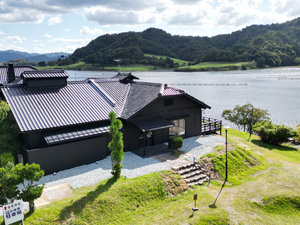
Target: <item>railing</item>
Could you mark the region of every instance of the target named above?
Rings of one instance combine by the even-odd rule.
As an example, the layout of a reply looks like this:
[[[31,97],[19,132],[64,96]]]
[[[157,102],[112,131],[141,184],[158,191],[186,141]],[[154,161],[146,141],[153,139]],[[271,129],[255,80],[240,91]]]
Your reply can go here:
[[[206,117],[202,117],[201,132],[203,134],[215,133],[219,130],[221,135],[222,125],[222,120],[215,119]]]

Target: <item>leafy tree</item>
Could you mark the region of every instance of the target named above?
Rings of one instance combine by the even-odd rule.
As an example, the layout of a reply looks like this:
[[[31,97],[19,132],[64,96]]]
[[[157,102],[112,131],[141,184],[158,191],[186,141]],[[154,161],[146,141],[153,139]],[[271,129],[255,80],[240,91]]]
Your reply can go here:
[[[17,186],[19,184],[18,181],[17,177],[15,175],[12,171],[13,164],[10,163],[5,166],[6,167],[1,167],[0,170],[0,206],[6,204],[8,201],[8,199],[12,199],[10,200],[16,199],[18,195],[20,192]]]
[[[297,135],[295,131],[291,128],[287,127],[283,125],[278,125],[274,124],[270,121],[263,121],[253,126],[254,130],[260,137],[262,141],[267,143],[274,144],[280,144],[284,142],[287,142],[290,137],[294,137]]]
[[[109,142],[108,146],[111,151],[112,171],[112,175],[116,178],[120,177],[122,165],[121,162],[123,159],[124,154],[123,149],[124,145],[123,144],[123,135],[121,131],[120,133],[120,130],[123,126],[121,121],[120,120],[116,118],[116,114],[114,112],[110,112],[109,115],[110,121],[111,123],[109,132],[112,138],[113,139]]]
[[[222,114],[222,117],[238,126],[238,128],[243,127],[243,130],[248,132],[250,134],[249,139],[253,131],[253,125],[254,125],[262,121],[270,120],[269,119],[267,110],[256,108],[252,105],[253,104],[248,103],[242,106],[236,105],[233,110],[224,110]]]
[[[40,180],[44,175],[44,171],[40,169],[40,165],[34,163],[30,164],[23,165],[20,163],[13,167],[12,169],[12,173],[19,184],[22,184],[23,187],[20,192],[18,196],[18,198],[23,200],[29,202],[29,208],[30,212],[33,212],[35,208],[34,205],[34,200],[40,197],[42,193],[45,184],[41,185],[36,184],[36,182]]]
[[[46,66],[47,65],[45,61],[41,61],[37,63],[39,64],[37,65],[42,66]]]
[[[12,115],[11,114],[9,106],[5,101],[0,101],[0,154],[4,152],[10,152],[14,155],[15,155],[20,147],[19,134],[17,129]]]
[[[10,163],[14,164],[14,157],[12,153],[10,152],[2,152],[0,155],[0,167],[4,167]]]
[[[256,59],[256,61],[257,67],[261,68],[265,67],[266,63],[266,61],[265,57],[261,56],[260,57]]]
[[[297,129],[297,133],[298,137],[297,138],[299,142],[300,140],[300,124],[298,124]]]

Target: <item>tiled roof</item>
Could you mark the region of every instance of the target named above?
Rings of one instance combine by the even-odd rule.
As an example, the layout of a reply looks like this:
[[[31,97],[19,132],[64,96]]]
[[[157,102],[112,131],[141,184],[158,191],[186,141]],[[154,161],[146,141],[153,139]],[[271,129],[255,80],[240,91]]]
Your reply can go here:
[[[16,78],[19,78],[21,74],[25,71],[33,71],[37,70],[33,67],[29,66],[14,66],[14,70]],[[6,66],[0,66],[0,84],[2,84],[6,83],[7,77],[7,73],[8,67]]]
[[[168,86],[165,88],[164,89],[161,94],[163,95],[161,96],[169,96],[176,95],[180,95],[184,93],[184,91],[177,88],[170,86]]]
[[[63,70],[39,70],[35,71],[24,71],[21,75],[22,78],[28,78],[32,79],[41,78],[67,78],[70,76]]]
[[[107,120],[109,112],[114,111],[119,118],[128,119],[160,96],[183,95],[197,102],[204,108],[209,108],[209,106],[187,94],[183,91],[174,87],[170,87],[159,83],[133,82],[126,83],[122,82],[119,79],[109,78],[107,79],[96,79],[92,80],[88,79],[78,82],[69,82],[65,87],[53,87],[27,88],[22,85],[6,85],[1,88],[5,98],[9,104],[15,118],[21,131],[26,132],[36,130],[44,130],[61,127],[65,127],[74,125],[85,124]]]
[[[97,135],[109,132],[109,126],[98,126],[92,128],[76,130],[71,131],[67,131],[56,133],[51,133],[44,135],[44,138],[48,145],[49,144],[55,144],[65,142],[72,140],[75,140],[87,137],[97,136]]]
[[[87,82],[70,82],[66,87],[37,88],[33,89],[25,88],[21,85],[17,86],[2,87],[2,91],[12,111],[21,131],[26,131],[39,130],[93,122],[107,120],[109,112],[114,111],[120,118],[129,88],[129,84],[123,84],[118,81],[106,82],[98,82],[96,81],[116,102],[115,108],[105,100],[92,85]]]
[[[122,118],[127,119],[143,108],[158,97],[158,95],[161,89],[161,84],[141,82],[137,82],[135,83],[131,83],[131,84],[125,107],[122,114]]]

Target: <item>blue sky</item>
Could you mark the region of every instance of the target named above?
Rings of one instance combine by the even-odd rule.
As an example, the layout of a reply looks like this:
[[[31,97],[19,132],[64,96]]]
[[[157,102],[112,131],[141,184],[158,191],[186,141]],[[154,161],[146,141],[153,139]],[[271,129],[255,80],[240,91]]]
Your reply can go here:
[[[132,31],[142,31],[149,27],[161,28],[171,34],[201,36],[210,36],[232,32],[253,24],[267,24],[284,22],[300,16],[299,0],[0,0],[0,50],[6,50],[10,49],[22,51],[43,53],[50,52],[65,52],[72,53],[76,48],[84,46],[99,35]]]

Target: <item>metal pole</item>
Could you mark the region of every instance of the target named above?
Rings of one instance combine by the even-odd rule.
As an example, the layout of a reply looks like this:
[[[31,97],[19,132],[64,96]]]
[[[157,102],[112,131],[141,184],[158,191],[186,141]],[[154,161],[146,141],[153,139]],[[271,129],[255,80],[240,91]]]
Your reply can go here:
[[[146,149],[145,151],[146,145],[146,133],[144,130],[144,144],[143,151],[143,155],[146,155]]]
[[[226,134],[226,158],[225,171],[226,169],[225,181],[229,180],[228,179],[228,165],[227,150],[227,129],[225,130]]]

